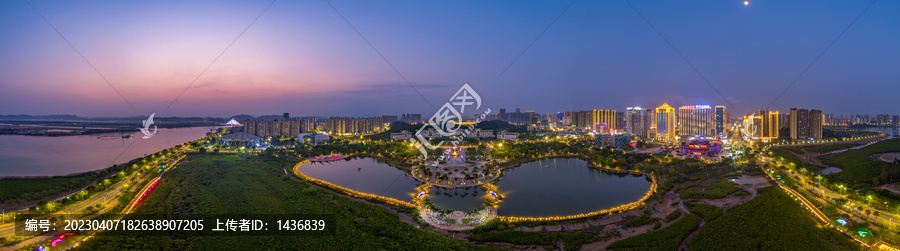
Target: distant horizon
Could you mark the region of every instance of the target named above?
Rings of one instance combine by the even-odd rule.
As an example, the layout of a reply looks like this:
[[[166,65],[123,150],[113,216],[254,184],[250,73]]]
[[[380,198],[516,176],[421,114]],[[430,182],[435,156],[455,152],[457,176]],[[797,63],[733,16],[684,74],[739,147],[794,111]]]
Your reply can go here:
[[[195,117],[204,118],[219,118],[228,119],[240,116],[251,116],[256,118],[267,116],[283,116],[283,112],[279,113],[265,114],[248,114],[244,113],[240,114],[224,115],[190,115],[186,116],[182,115],[173,115],[155,114],[156,118],[170,117],[185,118]],[[35,117],[50,116],[75,116],[79,118],[91,119],[102,118],[137,118],[150,116],[146,114],[119,116],[84,116],[76,114],[0,114],[0,118],[7,116],[21,116],[23,115]],[[396,116],[400,118],[402,114],[411,114],[408,112],[405,113],[354,116],[337,114],[325,115],[313,115],[289,113],[289,117],[318,117],[322,118],[335,117],[354,117],[359,118],[389,116]],[[841,116],[864,115],[873,115],[886,114],[890,116],[900,115],[900,113],[850,113],[846,114],[830,113],[823,110],[822,115],[834,115],[837,119]],[[612,110],[619,112],[625,112],[625,109],[620,110],[616,109],[600,108],[595,108],[591,109],[581,109],[552,112],[539,112],[535,111],[535,114],[543,115],[548,114],[553,114],[561,112],[578,111],[586,111],[595,109]],[[507,113],[514,113],[516,108],[509,108],[504,107],[491,110],[491,114],[497,114],[500,109],[507,109]],[[730,111],[732,115],[732,119],[738,119],[747,114],[742,114],[738,115]],[[412,113],[422,115],[423,120],[429,119],[432,114]],[[812,107],[790,107],[800,109],[819,109]],[[464,114],[462,115],[469,118],[478,113]],[[776,110],[768,110],[771,111],[777,111],[780,113],[788,113],[790,108],[786,111]],[[649,107],[645,107],[641,106],[641,108],[648,109],[654,109],[659,106]],[[519,108],[520,112],[531,111],[531,110]],[[676,106],[671,106],[677,110],[682,105]],[[716,105],[710,105],[712,108]]]

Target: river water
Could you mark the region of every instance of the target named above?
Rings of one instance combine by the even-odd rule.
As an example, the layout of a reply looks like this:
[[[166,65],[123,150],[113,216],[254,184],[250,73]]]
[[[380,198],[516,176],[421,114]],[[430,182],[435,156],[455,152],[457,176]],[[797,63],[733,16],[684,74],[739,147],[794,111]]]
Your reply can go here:
[[[123,133],[118,133],[51,137],[41,136],[7,135],[0,135],[0,176],[45,176],[64,175],[104,169],[114,164],[125,163],[133,159],[141,157],[193,140],[206,136],[206,133],[218,127],[192,127],[190,128],[158,129],[157,133],[148,139],[142,139],[143,134],[138,131],[123,134],[134,136],[130,138],[122,138]]]

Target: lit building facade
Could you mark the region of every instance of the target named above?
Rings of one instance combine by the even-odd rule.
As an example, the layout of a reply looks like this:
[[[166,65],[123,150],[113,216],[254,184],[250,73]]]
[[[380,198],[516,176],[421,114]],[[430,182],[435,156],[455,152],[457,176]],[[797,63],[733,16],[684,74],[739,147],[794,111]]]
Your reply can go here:
[[[612,130],[616,129],[618,120],[615,110],[611,110],[593,109],[590,116],[592,129],[597,131],[597,133],[608,133]],[[600,125],[602,124],[606,124],[606,129],[601,131]]]
[[[718,105],[720,106],[715,106],[715,132],[716,136],[720,137],[724,137],[725,135],[725,131],[727,127],[726,112],[726,107],[724,106]]]
[[[777,140],[779,136],[779,132],[781,128],[781,114],[777,111],[760,110],[757,112],[744,117],[743,122],[742,133],[745,140],[752,141],[772,142]]]
[[[244,123],[243,132],[261,137],[293,137],[303,132],[307,132],[304,127],[301,119],[296,117],[281,120],[277,119],[273,120],[246,119]]]
[[[715,115],[713,109],[707,105],[700,105],[698,106],[683,106],[679,108],[678,115],[678,125],[679,135],[683,138],[696,136],[709,137],[715,137]]]
[[[656,126],[656,138],[658,141],[669,142],[673,142],[677,140],[676,135],[676,118],[675,109],[665,103],[661,106],[656,108],[656,118],[655,122]]]

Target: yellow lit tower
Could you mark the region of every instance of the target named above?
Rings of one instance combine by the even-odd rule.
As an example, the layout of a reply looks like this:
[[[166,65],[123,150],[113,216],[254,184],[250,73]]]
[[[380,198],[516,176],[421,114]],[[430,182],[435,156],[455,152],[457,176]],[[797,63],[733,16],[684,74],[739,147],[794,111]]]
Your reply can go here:
[[[616,110],[609,110],[595,109],[591,111],[592,117],[591,115],[592,120],[590,126],[599,133],[609,133],[617,127],[616,123],[617,121],[616,114]],[[606,128],[599,128],[605,123]]]
[[[675,109],[666,103],[661,106],[656,108],[656,134],[657,140],[665,142],[672,142],[676,141],[676,120]]]

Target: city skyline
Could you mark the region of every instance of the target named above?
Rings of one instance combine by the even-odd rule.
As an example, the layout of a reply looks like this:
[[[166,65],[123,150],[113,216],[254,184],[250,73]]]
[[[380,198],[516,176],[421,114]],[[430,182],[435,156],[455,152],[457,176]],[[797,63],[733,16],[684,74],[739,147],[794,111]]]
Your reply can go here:
[[[333,2],[333,7],[323,2],[276,2],[267,10],[268,2],[194,3],[153,2],[149,3],[49,2],[3,2],[1,32],[14,39],[0,41],[0,55],[6,59],[0,69],[0,114],[74,114],[86,117],[130,116],[155,113],[161,116],[225,116],[287,112],[315,116],[370,116],[405,113],[433,114],[447,94],[466,82],[481,93],[488,108],[521,107],[541,113],[598,109],[624,111],[627,106],[656,107],[663,103],[674,105],[724,105],[737,116],[763,109],[785,111],[792,107],[814,107],[830,114],[898,114],[891,107],[897,73],[893,59],[900,56],[900,30],[882,28],[900,21],[890,10],[900,6],[894,2],[859,2],[821,3],[815,2],[729,1],[712,3],[596,2],[514,4],[510,2],[480,3],[365,3]]]

